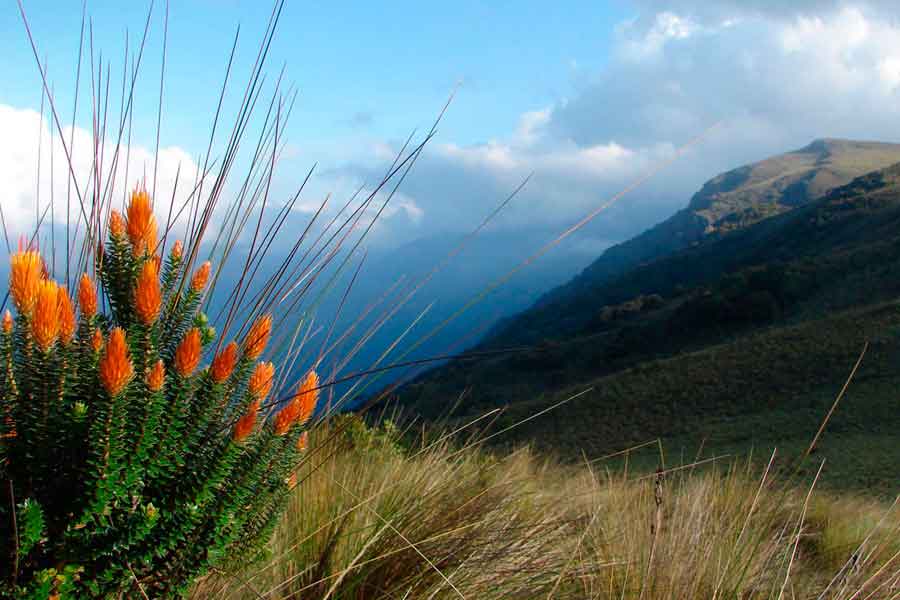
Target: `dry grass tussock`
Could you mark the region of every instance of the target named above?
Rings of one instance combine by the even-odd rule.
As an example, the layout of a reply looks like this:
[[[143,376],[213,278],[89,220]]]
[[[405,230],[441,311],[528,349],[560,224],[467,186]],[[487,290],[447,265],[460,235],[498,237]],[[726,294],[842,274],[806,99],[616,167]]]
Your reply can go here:
[[[199,585],[193,598],[270,599],[471,598],[722,599],[896,599],[900,593],[900,507],[858,497],[833,497],[780,481],[772,472],[743,463],[682,469],[644,477],[557,465],[523,450],[501,457],[443,442],[419,449],[401,449],[392,432],[374,432],[355,425],[330,448],[316,447],[316,441],[329,439],[328,432],[316,431],[311,446],[322,460],[311,460],[298,475],[301,481],[275,537],[268,560],[235,575],[217,574]]]

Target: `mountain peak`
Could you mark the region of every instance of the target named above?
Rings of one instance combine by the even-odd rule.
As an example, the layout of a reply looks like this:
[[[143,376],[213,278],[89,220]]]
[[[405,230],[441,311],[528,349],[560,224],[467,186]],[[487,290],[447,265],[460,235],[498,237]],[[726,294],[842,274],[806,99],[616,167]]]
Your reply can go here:
[[[824,137],[812,140],[808,145],[794,152],[797,153],[832,153],[838,151],[873,150],[889,148],[896,145],[891,143],[883,142]]]
[[[688,209],[705,223],[704,233],[722,232],[744,227],[765,218],[819,198],[833,188],[849,183],[854,178],[871,171],[883,168],[900,161],[900,144],[831,138],[819,138],[802,148],[740,167],[719,175],[708,181],[692,199]]]
[[[558,315],[567,313],[565,306],[631,269],[685,249],[710,238],[748,227],[764,219],[783,213],[821,198],[831,190],[848,184],[858,177],[900,163],[900,144],[827,138],[821,138],[800,149],[778,155],[725,172],[707,181],[693,197],[686,208],[632,239],[611,247],[572,281],[548,293],[518,320],[511,321],[501,331],[524,330],[526,324],[536,332],[559,323]],[[577,327],[578,318],[572,317],[573,327]],[[541,321],[543,314],[549,315],[546,323]]]

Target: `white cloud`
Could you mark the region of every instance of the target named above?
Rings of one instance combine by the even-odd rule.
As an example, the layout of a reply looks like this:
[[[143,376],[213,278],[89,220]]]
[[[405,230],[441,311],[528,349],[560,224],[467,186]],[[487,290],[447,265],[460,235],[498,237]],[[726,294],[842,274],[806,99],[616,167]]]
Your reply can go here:
[[[800,147],[819,137],[842,137],[900,142],[900,24],[893,1],[798,0],[790,3],[765,0],[633,0],[641,14],[617,27],[608,64],[593,73],[581,68],[574,73],[575,92],[551,105],[523,113],[514,129],[481,144],[432,143],[402,188],[419,209],[415,231],[422,233],[476,223],[529,174],[534,174],[526,189],[499,222],[502,227],[540,226],[558,228],[569,223],[660,163],[672,157],[676,149],[715,124],[722,123],[673,166],[630,195],[620,207],[594,224],[593,236],[604,241],[631,235],[682,207],[705,180],[727,169]],[[355,161],[342,172],[364,180],[376,179],[385,161],[393,158],[397,145],[380,145],[374,162]]]
[[[684,40],[699,32],[702,28],[691,19],[669,11],[663,11],[655,15],[651,22],[649,27],[645,27],[641,19],[636,19],[625,23],[619,27],[617,33],[619,37],[619,52],[621,56],[629,60],[644,60],[658,58],[664,51],[668,43],[675,41]]]
[[[53,193],[54,209],[52,214],[57,225],[66,223],[66,187],[71,183],[73,190],[69,207],[73,223],[82,212],[74,189],[76,182],[85,200],[85,210],[90,211],[90,198],[96,187],[96,180],[92,173],[94,166],[94,145],[91,133],[79,127],[63,129],[63,139],[69,148],[74,176],[72,180],[63,145],[54,126],[52,135],[47,115],[42,119],[37,111],[0,104],[0,200],[9,233],[13,236],[32,233],[36,220],[36,210],[45,215],[43,223],[49,227],[52,213],[47,210]],[[105,187],[113,174],[112,189],[113,207],[120,208],[126,192],[145,179],[149,190],[153,185],[154,152],[142,146],[122,147],[119,151],[118,169],[114,173],[112,167],[116,140],[108,138],[103,144],[103,168],[101,172],[101,188]],[[191,157],[182,147],[160,147],[157,166],[156,197],[167,207],[175,190],[176,206],[180,206],[195,184],[199,168]],[[37,162],[40,148],[40,168]]]

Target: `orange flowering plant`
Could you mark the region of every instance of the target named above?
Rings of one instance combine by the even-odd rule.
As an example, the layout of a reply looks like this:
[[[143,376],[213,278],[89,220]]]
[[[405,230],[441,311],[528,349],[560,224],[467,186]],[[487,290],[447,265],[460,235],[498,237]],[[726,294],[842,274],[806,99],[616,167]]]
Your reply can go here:
[[[141,592],[155,598],[181,597],[196,578],[211,569],[253,559],[269,538],[289,491],[288,483],[306,444],[306,430],[317,405],[319,378],[310,370],[284,403],[268,402],[278,409],[267,419],[265,408],[277,371],[271,362],[260,361],[271,336],[272,318],[264,313],[246,322],[246,333],[233,341],[219,343],[200,308],[212,270],[209,261],[191,270],[183,243],[176,243],[164,262],[156,255],[161,244],[149,194],[133,192],[124,215],[113,211],[108,222],[106,243],[97,251],[93,272],[75,278],[74,294],[51,278],[39,252],[24,245],[12,257],[8,292],[14,311],[3,314],[0,340],[0,480],[12,502],[0,502],[0,539],[15,540],[0,563],[0,597],[139,597]]]

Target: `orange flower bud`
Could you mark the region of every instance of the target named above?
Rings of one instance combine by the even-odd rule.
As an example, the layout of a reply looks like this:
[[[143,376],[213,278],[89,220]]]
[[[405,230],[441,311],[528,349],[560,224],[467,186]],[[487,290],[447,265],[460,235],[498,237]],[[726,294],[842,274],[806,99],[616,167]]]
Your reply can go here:
[[[150,371],[147,376],[147,385],[150,390],[154,392],[159,391],[162,387],[164,383],[165,373],[165,368],[162,360],[158,360]]]
[[[62,343],[67,345],[71,342],[74,336],[76,325],[75,313],[73,304],[65,288],[61,287],[58,292],[59,337]]]
[[[308,446],[308,431],[303,431],[297,440],[296,445],[296,449],[300,451],[306,450]]]
[[[210,373],[212,378],[215,383],[222,383],[229,378],[237,362],[237,344],[231,341],[213,360],[210,369]]]
[[[11,256],[11,265],[9,291],[19,314],[30,315],[37,301],[40,283],[43,279],[41,258],[38,252],[31,250],[24,251],[20,250]]]
[[[95,328],[92,335],[91,344],[92,350],[96,353],[100,352],[103,346],[103,336],[99,328]]]
[[[297,408],[293,402],[290,402],[280,410],[276,415],[274,422],[275,434],[280,436],[285,434],[296,421],[297,413]]]
[[[145,262],[138,278],[134,294],[135,310],[141,322],[146,325],[152,325],[158,317],[162,299],[159,284],[157,264],[152,260]]]
[[[173,261],[177,261],[181,259],[183,254],[183,244],[181,240],[176,240],[171,250],[170,256]]]
[[[82,317],[88,319],[94,316],[97,310],[97,292],[94,283],[88,274],[84,273],[81,277],[79,284],[78,297],[78,301]]]
[[[192,328],[187,333],[180,343],[176,350],[175,357],[175,367],[178,373],[183,377],[188,377],[192,375],[199,363],[201,351],[201,334],[199,328]]]
[[[271,315],[265,315],[256,319],[249,331],[244,342],[244,354],[253,361],[260,356],[264,350],[269,340],[272,324],[272,319]]]
[[[8,334],[12,332],[14,322],[11,314],[9,310],[7,309],[4,314],[2,322],[2,328],[4,333]]]
[[[153,252],[157,242],[157,223],[153,214],[149,194],[144,190],[136,190],[131,195],[127,211],[127,233],[132,245],[135,256],[139,256],[145,253]]]
[[[274,365],[270,362],[259,362],[256,366],[248,381],[248,390],[255,400],[259,402],[265,399],[270,392],[274,382]]]
[[[315,410],[318,401],[320,380],[316,372],[312,369],[300,384],[294,397],[291,402],[297,402],[299,406],[298,411],[298,422],[303,425],[311,416]]]
[[[35,341],[39,348],[44,351],[48,351],[59,335],[59,286],[53,281],[43,280],[39,286],[38,297],[35,305],[32,328]]]
[[[128,354],[128,348],[123,328],[116,327],[111,331],[104,355],[100,358],[99,367],[100,380],[107,392],[112,396],[119,394],[126,386],[133,376],[133,366]]]
[[[285,484],[290,491],[297,486],[298,481],[296,473],[292,473],[289,477],[285,479]]]
[[[195,272],[191,281],[191,287],[193,291],[198,292],[202,291],[205,287],[208,281],[211,269],[211,263],[206,260]]]
[[[112,210],[110,214],[108,227],[110,235],[114,238],[120,238],[125,234],[126,224],[120,212],[116,210]]]
[[[248,410],[236,423],[233,434],[233,441],[239,443],[245,440],[252,432],[256,424],[257,418],[257,408],[251,406]]]
[[[319,394],[319,380],[315,371],[310,371],[304,379],[298,386],[294,395],[285,407],[275,417],[275,435],[283,435],[295,424],[304,424],[314,412]]]

